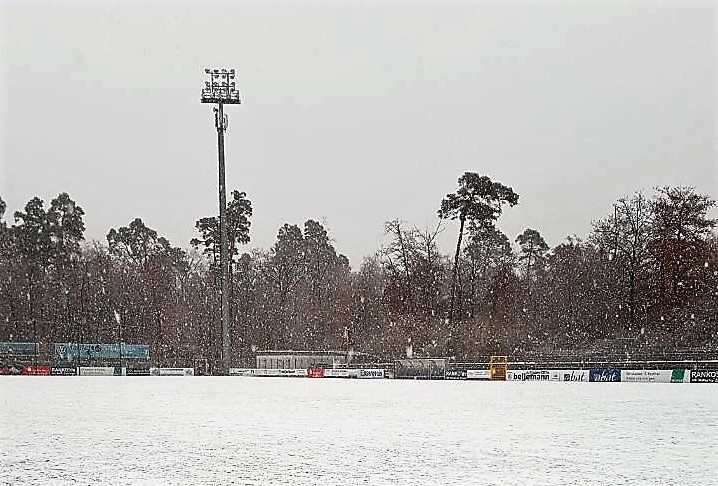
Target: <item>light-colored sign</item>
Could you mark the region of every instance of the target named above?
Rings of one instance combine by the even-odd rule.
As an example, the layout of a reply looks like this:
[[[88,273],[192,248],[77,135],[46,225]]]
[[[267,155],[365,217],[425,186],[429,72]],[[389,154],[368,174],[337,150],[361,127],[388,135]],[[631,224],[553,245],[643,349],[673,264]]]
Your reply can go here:
[[[384,378],[385,374],[385,369],[360,369],[358,373],[358,378],[363,379],[380,379]]]
[[[325,378],[357,378],[358,376],[359,370],[355,369],[325,369],[324,374]]]
[[[78,374],[81,376],[114,376],[115,372],[115,367],[78,367]]]
[[[550,381],[560,381],[583,382],[588,382],[590,378],[590,374],[589,370],[550,370]]]
[[[150,376],[194,376],[194,368],[162,368],[150,367]]]
[[[487,370],[466,370],[466,379],[483,380],[490,380],[490,370],[486,369]]]
[[[507,370],[507,380],[512,381],[549,381],[551,376],[549,370]]]
[[[621,382],[634,382],[657,383],[671,383],[672,370],[621,370]]]

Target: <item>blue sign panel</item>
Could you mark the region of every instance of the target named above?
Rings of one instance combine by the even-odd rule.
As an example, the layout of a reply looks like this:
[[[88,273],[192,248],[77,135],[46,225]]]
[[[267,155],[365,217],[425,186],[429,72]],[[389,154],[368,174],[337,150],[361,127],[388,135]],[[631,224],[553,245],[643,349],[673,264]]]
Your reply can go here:
[[[617,369],[591,369],[589,373],[589,382],[621,382],[621,371]]]
[[[20,342],[0,342],[0,356],[6,357],[21,356],[38,356],[38,346],[36,343]]]
[[[54,343],[53,358],[56,360],[60,360],[69,362],[77,360],[104,359],[126,359],[149,360],[149,345],[116,344],[60,343]]]

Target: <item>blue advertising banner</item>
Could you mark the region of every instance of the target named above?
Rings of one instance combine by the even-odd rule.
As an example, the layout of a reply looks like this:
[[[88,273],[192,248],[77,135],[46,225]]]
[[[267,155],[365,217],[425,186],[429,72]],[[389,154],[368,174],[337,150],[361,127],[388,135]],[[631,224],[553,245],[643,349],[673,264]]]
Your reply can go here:
[[[38,346],[36,343],[20,342],[0,342],[0,356],[6,357],[17,356],[38,356]]]
[[[589,373],[589,382],[621,382],[621,370],[615,369],[591,369]]]
[[[149,360],[149,345],[113,344],[65,343],[55,343],[53,350],[53,359],[70,362],[78,360],[99,359],[126,359]]]

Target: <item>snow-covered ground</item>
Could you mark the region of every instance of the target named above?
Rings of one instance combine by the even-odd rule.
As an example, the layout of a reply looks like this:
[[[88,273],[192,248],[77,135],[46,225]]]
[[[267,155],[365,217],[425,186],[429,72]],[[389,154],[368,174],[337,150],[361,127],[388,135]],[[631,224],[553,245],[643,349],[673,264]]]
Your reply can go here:
[[[1,377],[0,382],[0,484],[373,484],[439,484],[554,485],[558,484],[653,485],[715,485],[718,477],[718,385],[683,384],[482,382],[209,377]]]

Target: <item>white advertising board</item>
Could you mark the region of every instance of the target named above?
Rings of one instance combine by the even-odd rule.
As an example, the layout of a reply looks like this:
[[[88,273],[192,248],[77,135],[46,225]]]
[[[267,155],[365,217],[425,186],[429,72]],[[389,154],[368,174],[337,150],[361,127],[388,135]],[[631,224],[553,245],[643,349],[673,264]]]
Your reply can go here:
[[[589,370],[550,370],[550,381],[560,381],[583,382],[588,382],[590,373]]]
[[[549,370],[507,370],[507,380],[512,381],[549,381],[551,376]]]
[[[114,367],[79,367],[78,372],[79,376],[114,376]]]
[[[229,375],[232,376],[255,376],[253,372],[255,371],[254,369],[234,368],[230,368],[229,371]]]
[[[672,370],[621,370],[621,382],[634,382],[657,383],[671,383]]]
[[[466,370],[466,379],[483,380],[490,380],[490,370],[486,369],[487,370]]]
[[[150,367],[150,376],[194,376],[194,368],[162,368]]]
[[[328,368],[324,370],[324,378],[357,378],[360,370],[354,369],[334,369]]]
[[[385,369],[359,369],[358,372],[358,378],[363,379],[383,379],[385,375]]]

